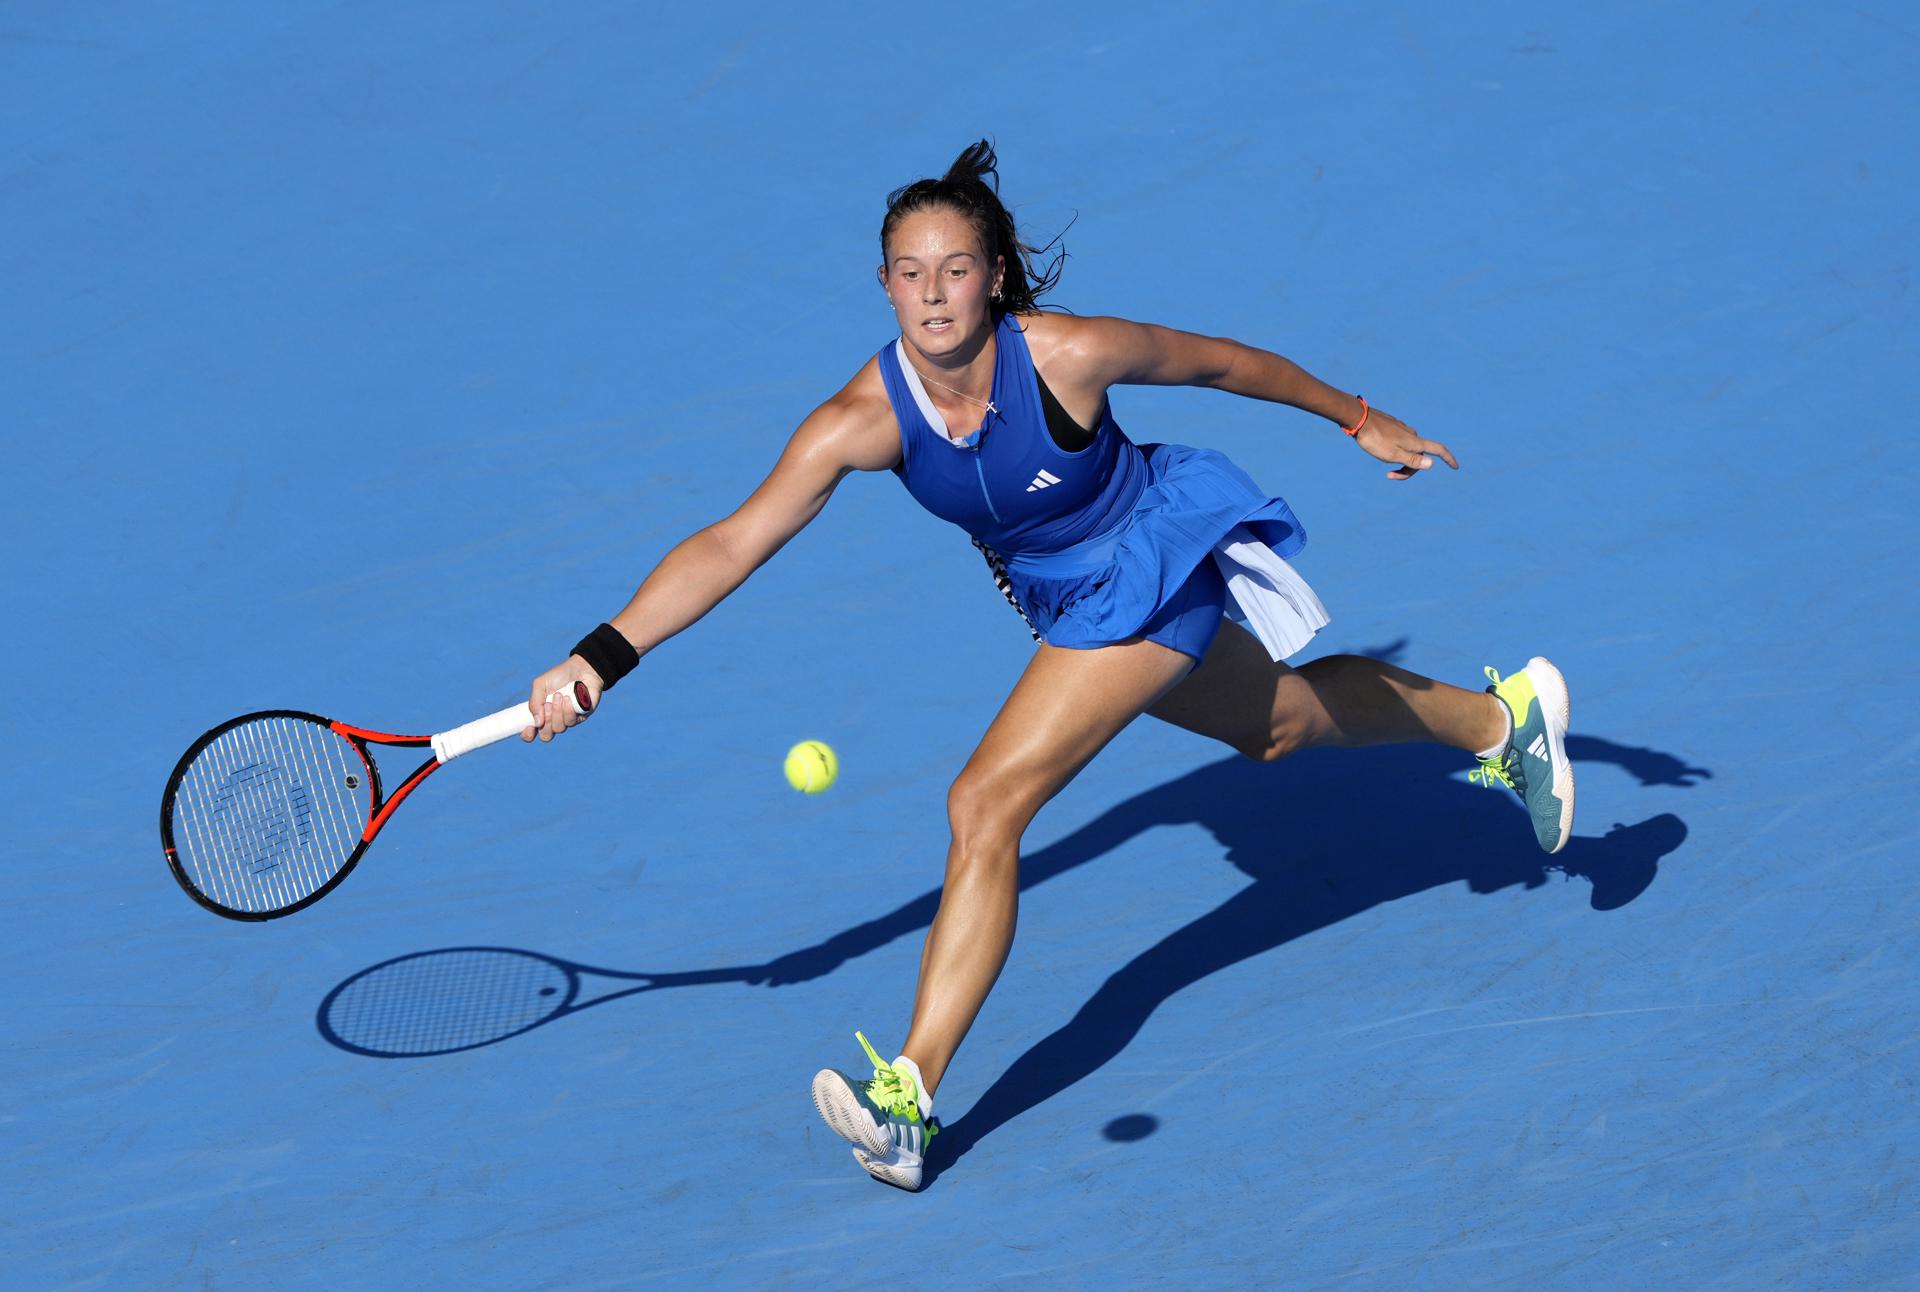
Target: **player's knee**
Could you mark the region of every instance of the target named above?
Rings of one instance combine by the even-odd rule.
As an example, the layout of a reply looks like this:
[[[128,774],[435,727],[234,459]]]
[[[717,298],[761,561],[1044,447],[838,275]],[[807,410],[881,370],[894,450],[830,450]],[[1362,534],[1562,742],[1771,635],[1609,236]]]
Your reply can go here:
[[[1243,739],[1232,743],[1243,756],[1258,762],[1277,761],[1319,743],[1326,726],[1324,707],[1310,681],[1299,672],[1289,671],[1277,680],[1267,720]]]
[[[1007,777],[969,767],[952,783],[946,806],[957,853],[970,854],[977,851],[984,855],[998,854],[1010,841],[1015,847],[1031,812],[1025,810],[1018,788]]]
[[[1235,744],[1235,748],[1245,757],[1258,762],[1275,762],[1307,747],[1312,742],[1304,724],[1288,720],[1275,721],[1267,733]]]

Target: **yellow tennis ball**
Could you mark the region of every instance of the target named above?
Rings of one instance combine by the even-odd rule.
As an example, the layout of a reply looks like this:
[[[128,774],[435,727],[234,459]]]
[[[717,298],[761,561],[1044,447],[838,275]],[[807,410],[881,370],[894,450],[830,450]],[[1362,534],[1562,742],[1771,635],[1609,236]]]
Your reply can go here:
[[[837,758],[833,750],[823,742],[810,740],[795,744],[787,753],[784,765],[786,778],[795,790],[808,794],[817,794],[831,787],[837,778],[838,768]]]

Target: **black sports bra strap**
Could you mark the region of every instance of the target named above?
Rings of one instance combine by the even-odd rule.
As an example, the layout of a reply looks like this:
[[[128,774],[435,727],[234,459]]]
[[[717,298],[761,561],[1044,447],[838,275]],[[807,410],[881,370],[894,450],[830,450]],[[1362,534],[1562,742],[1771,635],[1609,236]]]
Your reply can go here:
[[[1064,452],[1077,453],[1089,447],[1096,439],[1099,417],[1093,430],[1079,426],[1065,410],[1036,368],[1034,374],[1049,435],[1056,447]]]

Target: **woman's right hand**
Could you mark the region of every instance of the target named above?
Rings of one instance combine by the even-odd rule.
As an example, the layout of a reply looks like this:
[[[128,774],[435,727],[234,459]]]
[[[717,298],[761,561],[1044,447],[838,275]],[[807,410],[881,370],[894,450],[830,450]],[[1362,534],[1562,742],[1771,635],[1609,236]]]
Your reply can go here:
[[[536,735],[544,742],[550,742],[554,736],[584,720],[587,715],[577,713],[565,693],[577,682],[583,682],[590,697],[588,714],[597,711],[604,687],[601,677],[579,655],[570,655],[567,660],[542,674],[532,682],[529,703],[530,711],[541,715],[540,723],[522,730],[522,740],[531,742]]]

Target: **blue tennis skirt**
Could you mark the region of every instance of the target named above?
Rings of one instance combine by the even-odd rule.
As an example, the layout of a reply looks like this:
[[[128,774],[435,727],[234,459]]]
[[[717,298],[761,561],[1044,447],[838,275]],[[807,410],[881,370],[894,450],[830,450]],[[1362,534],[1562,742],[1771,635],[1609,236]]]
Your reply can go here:
[[[1260,608],[1234,604],[1263,578],[1230,577],[1215,558],[1217,550],[1236,544],[1243,553],[1250,545],[1279,567],[1306,544],[1305,531],[1285,500],[1268,495],[1222,453],[1179,445],[1141,444],[1149,481],[1129,514],[1109,531],[1057,552],[987,554],[1007,592],[1041,640],[1058,647],[1087,649],[1142,637],[1201,660],[1225,616],[1241,618],[1243,609],[1260,618]],[[1290,625],[1287,640],[1303,641],[1327,621],[1316,600],[1296,575],[1291,577],[1291,602],[1310,601],[1302,632]],[[1288,617],[1287,604],[1273,598]]]

